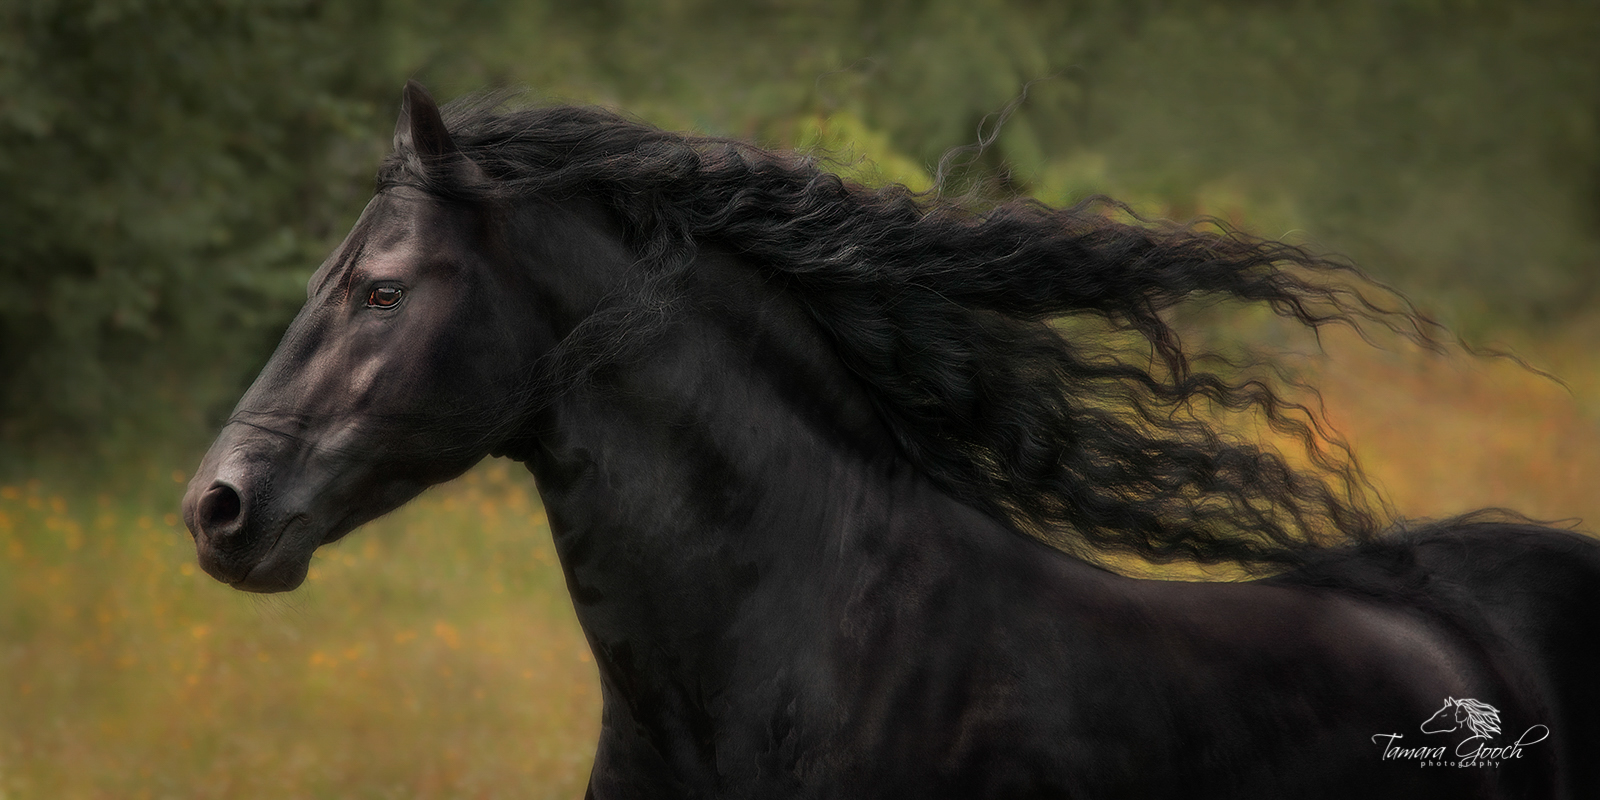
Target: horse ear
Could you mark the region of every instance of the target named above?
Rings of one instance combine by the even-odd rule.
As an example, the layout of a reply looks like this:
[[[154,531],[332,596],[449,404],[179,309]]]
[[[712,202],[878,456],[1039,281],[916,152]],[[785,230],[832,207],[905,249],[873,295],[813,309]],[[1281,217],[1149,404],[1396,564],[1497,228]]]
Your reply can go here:
[[[394,136],[395,150],[409,150],[426,160],[432,160],[458,152],[444,124],[437,105],[425,89],[416,80],[409,80],[404,88],[401,109]]]

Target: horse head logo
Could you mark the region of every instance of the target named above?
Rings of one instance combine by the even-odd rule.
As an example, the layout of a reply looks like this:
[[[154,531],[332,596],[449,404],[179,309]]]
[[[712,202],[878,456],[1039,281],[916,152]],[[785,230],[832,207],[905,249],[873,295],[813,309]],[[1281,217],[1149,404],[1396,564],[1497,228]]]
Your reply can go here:
[[[1420,726],[1423,733],[1445,733],[1457,731],[1464,726],[1472,733],[1471,738],[1488,738],[1501,732],[1499,714],[1496,708],[1480,701],[1468,698],[1458,699],[1447,697],[1439,710]]]

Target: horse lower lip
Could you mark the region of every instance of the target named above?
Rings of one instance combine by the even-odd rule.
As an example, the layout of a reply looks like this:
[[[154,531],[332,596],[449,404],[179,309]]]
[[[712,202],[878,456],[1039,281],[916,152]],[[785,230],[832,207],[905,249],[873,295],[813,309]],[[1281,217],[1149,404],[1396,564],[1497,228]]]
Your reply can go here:
[[[236,581],[229,583],[230,587],[240,591],[259,593],[269,592],[274,590],[269,588],[263,588],[263,567],[268,562],[263,562],[255,566],[243,577]]]
[[[301,563],[296,559],[286,560],[280,546],[288,530],[297,521],[304,521],[303,515],[298,515],[285,524],[264,555],[238,580],[228,583],[236,590],[258,593],[270,593],[288,591],[298,587],[303,582],[309,567],[309,554],[306,555],[306,563]]]
[[[267,561],[261,561],[242,578],[229,584],[233,589],[254,593],[272,593],[288,591],[297,588],[304,579],[305,571],[296,571],[292,567]]]
[[[256,565],[247,566],[228,563],[206,553],[202,552],[198,559],[201,567],[207,574],[219,581],[229,585],[235,585],[241,581],[245,580]]]
[[[289,529],[297,523],[304,525],[310,521],[306,514],[297,514],[284,523],[278,530],[265,550],[249,566],[220,563],[214,553],[210,559],[204,551],[200,555],[201,565],[209,575],[233,588],[243,591],[282,591],[298,585],[299,581],[293,581],[291,586],[279,588],[282,584],[268,584],[268,588],[256,588],[262,582],[252,581],[252,577],[259,578],[264,574],[281,570],[274,562],[281,553],[280,549]]]

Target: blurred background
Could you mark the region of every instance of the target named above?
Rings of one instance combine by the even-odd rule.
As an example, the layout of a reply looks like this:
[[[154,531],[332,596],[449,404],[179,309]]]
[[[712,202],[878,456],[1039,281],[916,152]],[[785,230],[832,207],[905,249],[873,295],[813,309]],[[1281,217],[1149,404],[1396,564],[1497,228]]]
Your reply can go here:
[[[441,100],[494,86],[526,89],[523,102],[600,103],[659,125],[826,153],[852,178],[927,188],[942,155],[998,133],[989,147],[956,158],[952,184],[1063,203],[1104,192],[1169,220],[1211,215],[1253,232],[1344,254],[1475,344],[1506,346],[1565,385],[1500,360],[1433,356],[1329,336],[1309,361],[1334,420],[1402,515],[1435,516],[1502,504],[1548,520],[1600,515],[1600,6],[1578,0],[1353,0],[1349,2],[1034,0],[840,1],[416,0],[5,0],[0,3],[0,797],[542,797],[580,793],[598,724],[594,670],[573,619],[533,485],[517,466],[491,462],[319,555],[308,586],[286,598],[245,598],[198,573],[176,509],[189,471],[304,299],[304,282],[361,211],[388,143],[403,81],[417,77]],[[1280,338],[1270,320],[1245,318],[1196,335]]]

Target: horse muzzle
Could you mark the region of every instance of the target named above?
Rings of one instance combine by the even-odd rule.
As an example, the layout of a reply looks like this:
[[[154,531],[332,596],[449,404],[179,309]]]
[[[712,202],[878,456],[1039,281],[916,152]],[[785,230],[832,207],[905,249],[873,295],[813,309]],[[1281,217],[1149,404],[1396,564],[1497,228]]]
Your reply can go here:
[[[242,442],[228,442],[226,434],[215,443],[191,481],[183,502],[183,518],[194,540],[199,566],[214,578],[244,591],[273,592],[293,590],[305,579],[312,553],[321,542],[311,529],[309,515],[280,507],[273,489],[274,453],[254,451]]]

